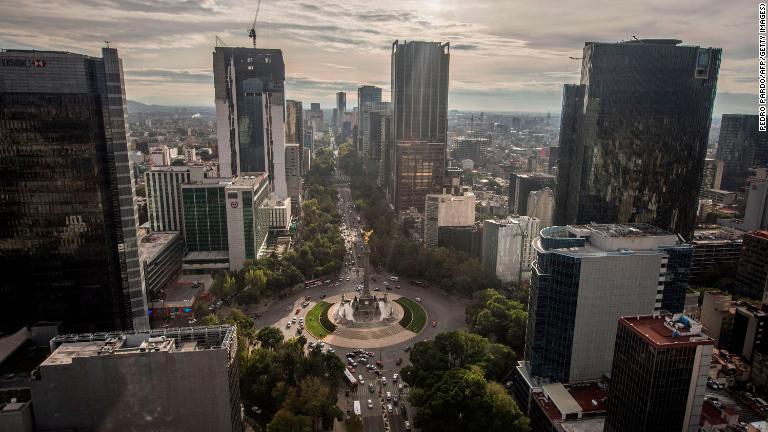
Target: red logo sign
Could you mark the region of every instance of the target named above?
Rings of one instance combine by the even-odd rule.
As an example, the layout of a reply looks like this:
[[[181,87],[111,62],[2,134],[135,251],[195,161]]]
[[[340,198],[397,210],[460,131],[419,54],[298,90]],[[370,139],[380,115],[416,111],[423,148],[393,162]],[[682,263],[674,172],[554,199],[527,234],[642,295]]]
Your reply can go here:
[[[45,60],[34,60],[33,58],[32,63],[33,67],[41,68],[46,66],[46,64]]]
[[[239,205],[240,204],[236,201],[232,201],[230,204],[231,207],[233,208],[237,208]]]

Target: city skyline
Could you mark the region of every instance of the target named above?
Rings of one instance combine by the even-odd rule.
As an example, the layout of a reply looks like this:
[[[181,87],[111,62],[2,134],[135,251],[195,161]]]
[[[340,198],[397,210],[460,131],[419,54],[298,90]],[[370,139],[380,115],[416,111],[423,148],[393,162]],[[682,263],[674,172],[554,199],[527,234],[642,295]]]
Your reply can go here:
[[[675,37],[687,44],[722,47],[724,51],[718,92],[713,115],[716,119],[723,113],[754,113],[752,74],[755,51],[751,9],[730,7],[722,2],[693,3],[672,6],[657,2],[640,4],[605,5],[597,10],[571,3],[538,8],[522,3],[486,2],[466,9],[457,1],[434,0],[426,1],[405,1],[386,9],[357,1],[342,6],[302,1],[263,2],[257,25],[259,47],[283,49],[286,63],[286,95],[295,100],[318,101],[328,108],[335,106],[335,92],[349,91],[349,106],[357,106],[354,88],[367,83],[382,87],[385,100],[389,100],[389,47],[394,40],[440,40],[450,42],[454,56],[451,73],[449,109],[484,111],[557,112],[561,107],[562,84],[578,82],[580,62],[568,57],[579,57],[585,41],[613,42],[633,38]],[[213,106],[213,83],[210,55],[216,34],[230,46],[250,46],[247,30],[256,5],[230,1],[166,2],[80,0],[63,3],[13,2],[0,6],[6,24],[0,32],[1,48],[53,49],[95,54],[107,39],[124,54],[127,92],[129,99],[151,104]],[[703,19],[729,31],[711,32],[696,24]],[[40,32],[38,23],[46,22],[46,32]]]

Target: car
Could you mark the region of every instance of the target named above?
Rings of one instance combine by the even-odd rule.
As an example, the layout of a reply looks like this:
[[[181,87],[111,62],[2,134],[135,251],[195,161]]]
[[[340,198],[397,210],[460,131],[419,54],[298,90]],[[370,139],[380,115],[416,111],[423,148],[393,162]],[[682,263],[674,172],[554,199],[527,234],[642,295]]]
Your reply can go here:
[[[351,373],[355,373],[356,371],[356,370],[353,366],[349,365],[348,364],[347,368]]]
[[[404,350],[405,352],[409,352],[411,350],[411,346],[409,345],[407,346],[406,346]]]
[[[311,296],[305,296],[304,300],[307,301],[311,300]]]
[[[434,322],[433,320],[432,325],[433,328],[436,327],[437,322],[435,320]]]
[[[348,358],[352,358],[356,357],[356,354],[350,352],[346,354],[347,359]]]
[[[362,356],[359,360],[358,359],[359,363],[363,364],[367,364],[368,360],[367,358],[363,356],[363,358]]]
[[[393,374],[392,380],[393,382],[397,382],[399,377],[399,375],[400,374],[397,373]]]
[[[375,390],[373,383],[369,383],[368,386],[369,392],[373,393]]]
[[[300,312],[300,308],[297,308],[295,312],[295,314],[299,314]]]
[[[378,375],[381,375],[381,370],[377,369],[375,369],[372,371]]]
[[[296,317],[293,317],[291,321],[292,323],[296,323],[297,319]]]
[[[289,321],[286,326],[287,329],[290,329],[292,324],[290,321]]]
[[[421,301],[422,303],[422,299],[419,297],[418,296],[415,300],[420,303]]]
[[[376,278],[375,277],[371,277],[372,282],[373,281],[376,281]]]
[[[346,277],[346,281],[350,281],[351,280],[350,277]]]
[[[361,374],[359,374],[358,377],[358,381],[362,384],[366,383],[365,382]]]
[[[403,360],[401,359],[403,358],[398,358],[395,363],[398,367],[399,366],[401,365]]]
[[[191,324],[195,324],[197,321],[197,320],[193,318],[194,319],[192,319],[188,321],[190,325]]]
[[[392,404],[387,404],[387,411],[388,413],[392,413],[393,412],[393,408]]]
[[[373,408],[373,403],[371,399],[369,399],[367,400],[367,404],[370,410],[371,409]]]
[[[375,355],[374,352],[368,351],[364,353],[366,354],[365,355],[369,357],[373,357]]]
[[[386,385],[387,384],[387,380],[385,376],[383,376],[382,375],[381,380],[382,385]]]
[[[398,289],[401,289],[401,285],[396,285],[397,290]]]
[[[383,368],[383,363],[380,361],[376,361],[376,366],[381,367],[379,368]]]
[[[372,370],[376,368],[377,367],[371,364],[367,364],[366,367],[368,370]]]
[[[305,301],[302,303],[302,307],[306,307],[310,304],[309,301]]]
[[[296,334],[298,335],[302,334],[303,330],[303,326],[301,326],[296,329]]]
[[[332,347],[328,347],[327,351],[326,349],[327,352],[332,354],[336,352],[335,351]]]
[[[375,287],[374,286],[373,291],[380,291],[380,288],[379,287]],[[388,289],[389,289],[389,287],[385,287]]]
[[[399,401],[399,398],[396,394],[393,398],[393,403],[396,405],[398,405]]]
[[[406,420],[404,423],[404,426],[406,430],[411,430],[411,426],[410,422]]]
[[[299,322],[304,322],[304,317],[302,316],[303,317],[299,317]],[[295,320],[295,317],[294,318]]]
[[[357,367],[357,362],[350,360],[348,362],[349,366],[353,366],[351,367],[355,368]]]
[[[402,392],[404,385],[403,383],[399,383],[398,386],[398,392]]]
[[[313,348],[315,344],[314,342],[310,341],[307,344],[307,345],[309,348]]]
[[[383,281],[383,285],[385,286],[389,286],[389,283],[385,281],[384,283]]]

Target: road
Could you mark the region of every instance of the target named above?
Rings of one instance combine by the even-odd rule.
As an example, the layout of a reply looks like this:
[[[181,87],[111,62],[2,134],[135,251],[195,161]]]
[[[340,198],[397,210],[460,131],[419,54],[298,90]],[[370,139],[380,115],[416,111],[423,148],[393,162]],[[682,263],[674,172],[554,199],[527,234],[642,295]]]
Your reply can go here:
[[[401,277],[398,282],[389,282],[393,292],[413,299],[422,298],[421,304],[427,313],[427,324],[421,333],[410,340],[381,349],[370,349],[364,346],[358,347],[375,353],[371,362],[382,361],[381,375],[387,378],[387,385],[382,385],[376,374],[359,364],[354,376],[362,375],[364,383],[346,396],[343,390],[339,396],[339,406],[344,411],[351,411],[353,400],[359,400],[362,407],[365,431],[379,432],[384,430],[385,420],[389,422],[392,431],[405,431],[404,422],[413,412],[406,399],[408,388],[399,389],[401,381],[393,382],[393,375],[408,363],[409,356],[405,349],[419,341],[433,339],[438,333],[467,327],[464,320],[467,300],[444,295],[439,287],[424,288],[412,284],[410,280]],[[285,298],[258,305],[257,311],[262,315],[256,319],[256,327],[273,326],[282,330],[286,338],[297,336],[295,323],[287,330],[287,323],[295,318],[303,317],[321,297],[354,292],[357,285],[363,283],[363,271],[360,259],[363,245],[357,211],[352,204],[351,192],[345,184],[337,187],[339,194],[339,210],[346,228],[343,233],[348,252],[342,273],[334,278],[325,278],[330,281],[320,286],[297,290]],[[371,271],[371,286],[385,290],[383,283],[393,274]],[[387,413],[385,397],[387,390],[394,396],[401,391],[398,405],[393,404],[393,413]],[[346,354],[351,348],[333,347],[337,356],[346,364]],[[312,297],[307,307],[300,307],[306,296]],[[303,332],[308,341],[317,342],[309,333]],[[367,406],[368,398],[373,402],[373,409]],[[368,383],[374,383],[373,393],[369,390]],[[402,365],[396,366],[397,359],[402,359]],[[341,182],[347,179],[339,178]]]

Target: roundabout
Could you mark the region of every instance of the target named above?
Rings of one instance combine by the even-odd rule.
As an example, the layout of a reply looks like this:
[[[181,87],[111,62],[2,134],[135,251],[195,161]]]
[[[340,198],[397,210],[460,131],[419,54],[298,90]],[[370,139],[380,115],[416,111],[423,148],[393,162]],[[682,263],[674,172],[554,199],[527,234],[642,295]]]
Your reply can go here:
[[[381,298],[374,297],[380,315],[366,316],[360,319],[353,312],[354,304],[360,301],[355,294],[342,293],[328,298],[314,306],[307,315],[307,331],[316,338],[330,345],[348,348],[368,347],[373,348],[381,348],[406,342],[420,333],[426,324],[426,312],[417,302],[397,294],[387,293]]]

